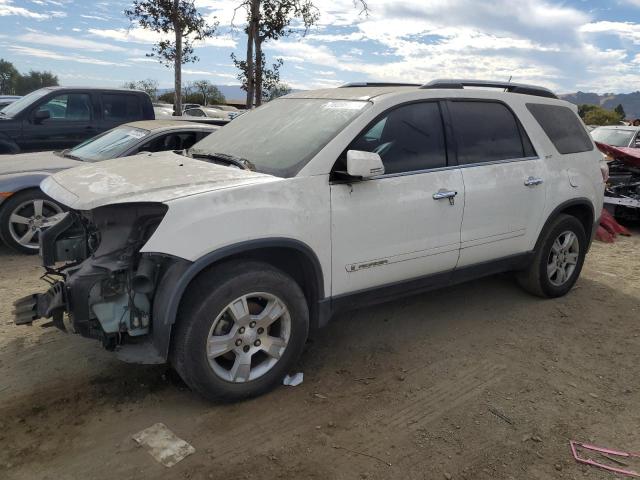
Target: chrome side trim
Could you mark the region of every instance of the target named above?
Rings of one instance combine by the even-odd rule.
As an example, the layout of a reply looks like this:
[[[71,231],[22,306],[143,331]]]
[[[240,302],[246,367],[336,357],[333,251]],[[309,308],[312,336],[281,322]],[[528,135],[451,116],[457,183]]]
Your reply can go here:
[[[373,176],[368,179],[362,181],[367,181],[379,179],[390,178],[435,172],[446,171],[456,169],[461,169],[470,168],[509,163],[540,160],[542,160],[539,156],[534,157],[529,157],[510,159],[488,162],[482,162],[470,164],[458,165],[454,165],[431,169],[418,170],[407,172],[403,172]]]

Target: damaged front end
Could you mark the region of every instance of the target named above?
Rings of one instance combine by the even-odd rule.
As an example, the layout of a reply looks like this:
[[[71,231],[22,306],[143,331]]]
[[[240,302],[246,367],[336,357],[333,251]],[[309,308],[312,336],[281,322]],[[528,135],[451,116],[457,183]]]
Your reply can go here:
[[[139,252],[167,213],[167,206],[159,203],[131,203],[103,206],[87,212],[68,212],[58,223],[41,234],[40,251],[46,272],[43,278],[52,285],[46,293],[30,295],[15,302],[15,324],[28,324],[40,318],[50,318],[54,325],[65,331],[100,340],[106,349],[112,350],[119,346],[144,343],[150,331],[153,302],[158,281],[173,261],[171,257]]]

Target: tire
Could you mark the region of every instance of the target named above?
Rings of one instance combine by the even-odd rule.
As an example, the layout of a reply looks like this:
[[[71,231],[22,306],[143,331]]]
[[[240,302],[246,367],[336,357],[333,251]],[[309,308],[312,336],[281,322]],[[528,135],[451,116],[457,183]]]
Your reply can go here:
[[[52,225],[47,219],[64,211],[63,207],[39,190],[29,189],[14,194],[0,205],[0,237],[5,244],[18,253],[31,254],[36,254],[39,250],[38,240],[40,228]],[[21,218],[19,222],[14,221],[17,217]],[[25,223],[30,220],[31,224]]]
[[[587,237],[583,225],[577,218],[565,214],[561,214],[549,224],[541,234],[541,240],[535,253],[533,261],[527,269],[517,274],[518,283],[528,292],[541,297],[552,298],[563,296],[570,291],[579,277],[584,261],[588,245]],[[564,243],[568,244],[565,250]],[[560,251],[558,246],[563,247]]]
[[[240,400],[260,395],[279,385],[302,353],[309,332],[309,309],[301,288],[290,276],[266,263],[240,260],[224,263],[199,276],[189,287],[189,292],[182,301],[172,345],[171,362],[178,373],[190,388],[209,400],[225,402]],[[269,325],[268,315],[260,319],[269,310],[279,317]],[[250,316],[234,313],[237,304],[237,312],[249,310]]]

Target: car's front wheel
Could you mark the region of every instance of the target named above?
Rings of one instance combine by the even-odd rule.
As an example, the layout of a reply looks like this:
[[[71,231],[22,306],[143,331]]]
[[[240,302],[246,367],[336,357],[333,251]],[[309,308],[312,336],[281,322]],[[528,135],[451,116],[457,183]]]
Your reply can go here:
[[[59,214],[63,213],[63,207],[51,199],[39,190],[28,190],[12,194],[0,207],[0,236],[6,245],[19,253],[34,254],[38,252],[40,232],[56,223]]]
[[[195,391],[211,400],[232,401],[259,395],[278,385],[301,354],[308,334],[309,322],[308,306],[300,286],[287,274],[265,263],[253,261],[233,261],[215,267],[194,282],[182,303],[173,344],[172,362],[181,377]]]
[[[552,298],[565,295],[573,286],[579,277],[585,258],[587,247],[587,237],[582,223],[573,216],[563,214],[558,216],[543,232],[540,244],[529,267],[524,271],[518,273],[518,281],[523,288],[533,294],[544,297]]]

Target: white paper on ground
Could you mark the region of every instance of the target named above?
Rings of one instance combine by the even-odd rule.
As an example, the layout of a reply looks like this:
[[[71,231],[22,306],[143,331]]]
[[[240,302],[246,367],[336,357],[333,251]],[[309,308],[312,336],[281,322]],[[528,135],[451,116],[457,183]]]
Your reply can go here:
[[[171,467],[189,455],[195,453],[195,448],[185,441],[179,438],[162,423],[157,423],[131,436],[140,446],[144,446],[149,452],[158,462],[167,467]]]
[[[283,383],[283,385],[290,386],[295,386],[300,385],[303,381],[303,372],[300,372],[293,375],[288,375],[284,378]]]

